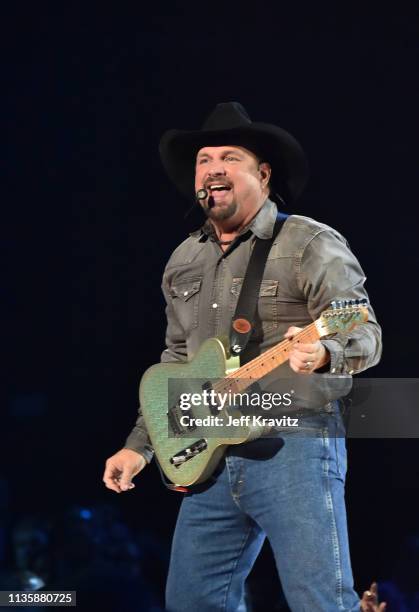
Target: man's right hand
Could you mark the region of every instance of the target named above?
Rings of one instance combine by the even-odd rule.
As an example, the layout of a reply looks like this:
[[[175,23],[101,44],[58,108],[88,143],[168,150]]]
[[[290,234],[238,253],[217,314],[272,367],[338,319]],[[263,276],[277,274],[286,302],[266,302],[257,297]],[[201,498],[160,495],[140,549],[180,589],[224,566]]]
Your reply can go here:
[[[129,490],[136,486],[130,481],[136,475],[147,465],[147,461],[142,454],[130,449],[123,448],[111,457],[107,459],[103,479],[106,487],[118,493]]]

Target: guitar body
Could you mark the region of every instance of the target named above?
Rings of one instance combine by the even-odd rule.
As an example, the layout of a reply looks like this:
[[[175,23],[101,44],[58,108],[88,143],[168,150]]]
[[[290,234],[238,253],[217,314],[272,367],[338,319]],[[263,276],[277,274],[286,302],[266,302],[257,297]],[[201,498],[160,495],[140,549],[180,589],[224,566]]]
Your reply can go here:
[[[183,434],[176,437],[171,429],[169,434],[170,423],[167,413],[170,408],[169,395],[169,381],[184,381],[183,393],[202,393],[203,376],[206,380],[224,379],[232,361],[227,362],[226,351],[223,340],[216,338],[210,338],[203,343],[193,360],[187,363],[160,363],[152,366],[143,375],[140,386],[140,402],[147,429],[160,466],[170,481],[178,486],[186,486],[199,483],[207,479],[214,470],[228,445],[246,442],[262,434],[263,427],[248,425],[227,428],[231,437],[215,437],[220,427],[205,427],[206,432],[211,431],[211,437],[205,437],[206,448],[177,467],[169,460],[187,448],[192,447],[203,438],[191,432],[190,437]],[[207,406],[192,406],[193,416],[199,418],[209,417],[213,414]],[[219,416],[239,416],[230,409],[217,411]],[[178,409],[177,414],[189,414]]]

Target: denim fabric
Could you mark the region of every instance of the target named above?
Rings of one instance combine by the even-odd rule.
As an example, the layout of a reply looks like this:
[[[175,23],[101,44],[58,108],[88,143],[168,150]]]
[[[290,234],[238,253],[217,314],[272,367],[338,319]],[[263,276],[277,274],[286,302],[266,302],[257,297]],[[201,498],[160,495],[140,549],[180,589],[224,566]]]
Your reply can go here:
[[[281,434],[279,438],[260,440],[230,448],[214,482],[198,491],[187,494],[183,499],[174,536],[166,597],[167,612],[213,612],[217,611],[244,612],[244,582],[259,552],[266,536],[270,542],[287,602],[293,612],[317,612],[360,611],[359,596],[354,592],[349,553],[344,496],[344,484],[346,472],[346,457],[345,438],[334,435],[340,423],[336,414],[318,416],[306,421],[306,431]],[[267,610],[273,602],[267,602]]]

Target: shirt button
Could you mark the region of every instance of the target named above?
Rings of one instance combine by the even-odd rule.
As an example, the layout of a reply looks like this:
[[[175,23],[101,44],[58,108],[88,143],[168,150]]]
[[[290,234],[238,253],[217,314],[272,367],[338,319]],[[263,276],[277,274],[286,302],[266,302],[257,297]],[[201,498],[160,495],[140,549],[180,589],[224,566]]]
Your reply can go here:
[[[354,370],[350,370],[349,373],[351,376],[354,372]]]
[[[187,296],[189,292],[188,291],[184,291],[183,294],[185,296]]]
[[[218,306],[218,304],[217,303],[213,303],[212,306],[212,308],[216,309]]]
[[[335,373],[336,372],[336,368],[333,368],[331,371],[331,373]]]

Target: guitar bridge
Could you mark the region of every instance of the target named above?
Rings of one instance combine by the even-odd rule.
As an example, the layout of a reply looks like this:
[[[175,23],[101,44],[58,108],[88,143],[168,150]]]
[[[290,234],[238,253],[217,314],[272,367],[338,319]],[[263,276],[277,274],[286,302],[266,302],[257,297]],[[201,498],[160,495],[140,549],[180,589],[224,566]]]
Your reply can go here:
[[[183,464],[190,459],[194,457],[203,451],[207,448],[207,442],[205,439],[201,439],[196,442],[190,446],[185,448],[175,455],[170,458],[170,463],[175,467],[179,467]]]

